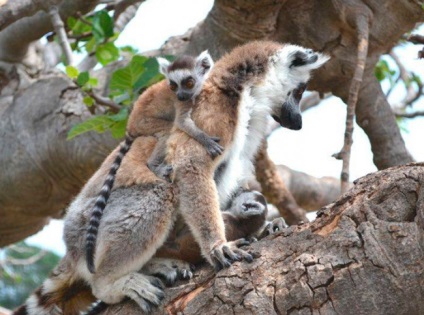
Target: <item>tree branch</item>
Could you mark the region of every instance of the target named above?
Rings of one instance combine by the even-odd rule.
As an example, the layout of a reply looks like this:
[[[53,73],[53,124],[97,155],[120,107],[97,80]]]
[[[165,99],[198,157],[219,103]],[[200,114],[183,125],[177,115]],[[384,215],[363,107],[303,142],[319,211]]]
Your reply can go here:
[[[404,83],[406,87],[407,93],[404,99],[398,104],[393,107],[397,108],[395,109],[404,108],[411,105],[422,96],[423,88],[422,82],[416,81],[418,88],[417,90],[414,89],[412,83],[412,75],[408,72],[399,58],[392,49],[389,54],[395,62],[399,69],[400,74],[400,78]]]
[[[114,102],[110,99],[97,94],[93,91],[92,91],[85,92],[90,96],[99,104],[107,107],[111,109],[111,111],[115,113],[120,112],[118,111],[122,109],[122,106],[119,105]]]
[[[422,314],[424,294],[422,287],[424,263],[424,253],[421,248],[424,235],[424,163],[396,167],[367,175],[359,180],[352,189],[336,201],[322,209],[314,222],[297,226],[292,226],[252,244],[246,249],[255,254],[253,263],[238,262],[215,274],[210,266],[202,266],[196,270],[194,278],[189,281],[179,281],[176,286],[166,289],[163,304],[153,311],[152,315],[167,314],[203,315],[222,314]],[[140,313],[139,305],[131,301],[125,301],[109,307],[102,315],[135,315]]]
[[[72,64],[73,56],[72,49],[69,42],[64,26],[64,24],[60,16],[59,15],[58,7],[56,6],[51,6],[49,10],[49,14],[56,34],[58,36],[59,42],[65,57],[65,63],[66,65],[70,65]]]
[[[403,118],[414,118],[422,116],[424,116],[424,111],[415,111],[417,112],[407,113],[395,112],[396,117]]]
[[[338,0],[333,0],[333,4],[340,15],[349,24],[356,29],[357,35],[357,60],[353,78],[350,87],[347,105],[346,126],[344,138],[344,144],[342,150],[333,156],[338,159],[342,159],[343,161],[341,176],[341,189],[342,193],[346,192],[349,186],[349,171],[351,147],[353,142],[352,138],[354,125],[353,119],[354,119],[357,101],[367,59],[368,49],[369,25],[372,18],[372,13],[370,9],[361,3],[356,1],[352,3],[347,4]]]
[[[40,11],[33,16],[23,18],[8,26],[7,28],[0,32],[0,60],[10,62],[21,62],[26,56],[30,43],[37,40],[49,32],[54,30],[50,17],[46,12]],[[85,13],[93,9],[99,0],[63,0],[59,7],[59,13],[63,21],[69,17],[77,12]]]
[[[6,27],[24,17],[33,15],[39,11],[44,9],[45,0],[9,0],[4,4],[0,6],[0,31],[6,28]],[[51,5],[58,5],[63,0],[50,0]]]
[[[298,224],[301,222],[309,222],[306,216],[306,212],[301,208],[300,208],[282,180],[274,163],[272,162],[267,153],[267,144],[264,140],[262,147],[257,156],[255,166],[257,179],[261,185],[263,194],[264,194],[268,202],[276,206],[280,214],[286,221],[289,225]]]

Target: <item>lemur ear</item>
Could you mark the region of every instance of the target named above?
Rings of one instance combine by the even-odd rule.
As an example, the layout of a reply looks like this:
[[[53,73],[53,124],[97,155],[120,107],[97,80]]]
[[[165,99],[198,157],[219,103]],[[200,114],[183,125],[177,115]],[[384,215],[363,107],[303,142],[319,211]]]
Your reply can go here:
[[[159,57],[156,58],[156,59],[159,65],[159,72],[164,75],[166,76],[168,73],[168,68],[170,64],[170,60],[169,62],[167,59]]]
[[[196,68],[199,67],[200,67],[203,69],[203,73],[206,73],[210,71],[214,64],[213,60],[208,51],[209,50],[204,50],[196,59]]]

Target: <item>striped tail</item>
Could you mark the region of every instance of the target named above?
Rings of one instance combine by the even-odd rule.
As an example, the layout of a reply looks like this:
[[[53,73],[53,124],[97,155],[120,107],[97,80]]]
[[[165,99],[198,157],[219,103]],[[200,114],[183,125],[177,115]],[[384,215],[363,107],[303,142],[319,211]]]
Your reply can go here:
[[[79,315],[81,311],[86,309],[95,301],[95,297],[91,294],[91,289],[83,280],[74,280],[70,271],[67,267],[67,263],[64,258],[55,269],[49,278],[44,281],[42,285],[31,294],[24,304],[14,311],[12,315],[55,315],[60,314],[75,315]]]
[[[95,273],[94,260],[94,255],[96,244],[96,240],[100,223],[101,218],[112,189],[115,179],[117,171],[121,164],[123,158],[129,150],[135,138],[131,136],[127,133],[125,140],[121,145],[120,149],[112,165],[93,208],[87,232],[86,239],[86,259],[88,268],[91,273]]]

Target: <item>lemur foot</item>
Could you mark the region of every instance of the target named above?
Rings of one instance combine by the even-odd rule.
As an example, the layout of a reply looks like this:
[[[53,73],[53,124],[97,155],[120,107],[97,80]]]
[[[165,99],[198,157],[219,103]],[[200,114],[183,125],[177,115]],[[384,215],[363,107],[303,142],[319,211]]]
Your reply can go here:
[[[207,142],[206,149],[208,153],[212,158],[216,158],[217,156],[222,154],[225,148],[218,144],[220,140],[220,138],[218,137],[210,137]]]
[[[158,276],[164,279],[167,285],[173,285],[178,279],[187,280],[191,279],[193,276],[194,266],[184,261],[175,259],[159,258],[153,258],[143,267],[142,271],[147,274],[152,275]]]
[[[244,260],[248,262],[253,262],[253,256],[249,253],[239,248],[241,246],[248,245],[251,243],[246,239],[239,239],[239,240],[223,243],[219,245],[215,246],[215,247],[211,252],[211,259],[217,272],[223,268],[228,268],[233,262]]]
[[[125,285],[125,294],[137,303],[145,314],[151,312],[152,306],[158,306],[164,298],[165,296],[163,291],[164,287],[163,283],[156,277],[140,274],[134,274],[128,280]]]

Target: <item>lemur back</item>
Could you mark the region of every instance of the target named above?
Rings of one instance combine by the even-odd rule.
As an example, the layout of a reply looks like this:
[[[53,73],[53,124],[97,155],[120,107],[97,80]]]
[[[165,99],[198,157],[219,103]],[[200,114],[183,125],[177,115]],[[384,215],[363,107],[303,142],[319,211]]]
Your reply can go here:
[[[143,93],[137,101],[129,118],[125,140],[121,145],[98,196],[92,212],[86,238],[86,248],[87,264],[90,272],[94,273],[94,258],[97,234],[102,215],[114,185],[116,175],[124,157],[130,148],[135,138],[142,136],[154,136],[157,140],[155,147],[147,163],[149,169],[159,177],[167,179],[173,167],[164,163],[166,151],[166,142],[173,125],[187,133],[191,137],[203,145],[213,158],[222,153],[223,149],[218,143],[220,138],[210,137],[196,126],[190,117],[191,107],[195,98],[200,92],[204,81],[213,65],[213,61],[208,52],[204,51],[198,57],[184,56],[178,58],[172,63],[162,58],[157,58],[160,72],[165,76],[169,85],[167,92],[161,91],[165,88],[161,82],[153,86]]]

